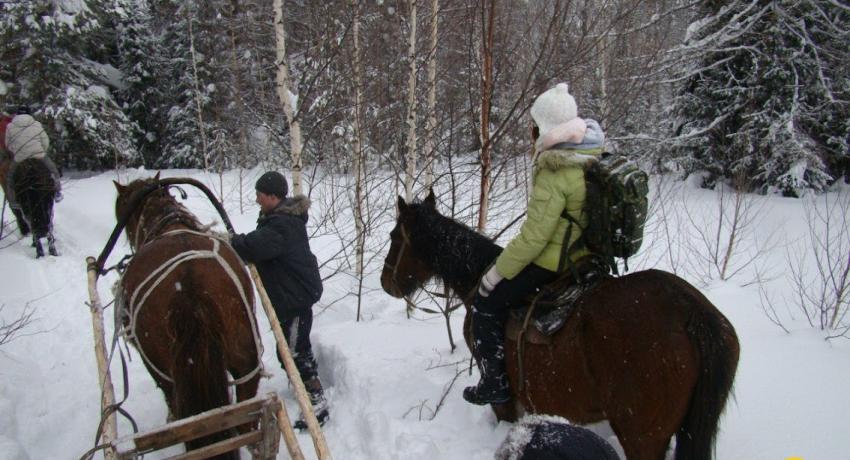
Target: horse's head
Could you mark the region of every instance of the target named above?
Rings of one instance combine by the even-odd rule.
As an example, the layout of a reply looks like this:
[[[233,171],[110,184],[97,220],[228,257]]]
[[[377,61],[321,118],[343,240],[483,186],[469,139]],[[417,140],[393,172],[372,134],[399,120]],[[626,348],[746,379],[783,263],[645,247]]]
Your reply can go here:
[[[140,232],[144,233],[153,229],[145,229],[147,219],[147,224],[157,223],[154,216],[173,211],[189,214],[168,191],[169,187],[160,183],[160,176],[158,172],[154,177],[145,179],[137,179],[125,185],[113,181],[118,193],[115,210],[120,224],[123,217],[128,238],[132,246],[136,249],[146,236],[140,239]]]
[[[390,233],[391,245],[382,271],[381,282],[383,289],[389,294],[395,297],[400,298],[411,294],[434,275],[433,269],[420,252],[422,248],[417,248],[413,243],[415,234],[419,229],[417,214],[425,211],[436,212],[435,207],[436,200],[432,190],[426,199],[420,203],[407,204],[402,197],[398,197],[398,215],[396,225]]]

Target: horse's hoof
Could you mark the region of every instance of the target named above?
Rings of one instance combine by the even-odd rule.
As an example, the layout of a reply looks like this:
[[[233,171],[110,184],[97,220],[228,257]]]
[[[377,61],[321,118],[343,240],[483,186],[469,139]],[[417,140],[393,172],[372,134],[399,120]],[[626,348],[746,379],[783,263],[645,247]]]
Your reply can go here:
[[[57,250],[55,249],[50,249],[49,252],[50,255],[53,256],[59,256],[59,254]]]

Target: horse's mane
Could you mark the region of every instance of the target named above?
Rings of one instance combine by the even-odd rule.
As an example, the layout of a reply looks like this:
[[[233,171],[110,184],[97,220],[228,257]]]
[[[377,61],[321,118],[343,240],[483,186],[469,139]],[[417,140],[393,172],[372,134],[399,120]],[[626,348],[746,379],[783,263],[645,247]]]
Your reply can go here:
[[[502,248],[469,227],[440,214],[434,207],[421,203],[412,203],[410,208],[414,217],[410,230],[412,243],[421,257],[424,257],[438,275],[449,285],[466,285],[477,283],[477,277],[483,273],[501,252]],[[470,274],[476,278],[470,280]]]
[[[138,230],[142,231],[144,235],[143,244],[162,233],[165,228],[174,225],[181,225],[190,230],[199,231],[206,231],[206,227],[202,225],[195,215],[179,202],[169,192],[170,186],[162,186],[146,195],[133,213],[135,222],[142,224],[142,228],[137,228],[133,225],[127,228],[128,234],[134,242],[139,237]],[[149,186],[153,184],[152,180],[132,182],[123,193],[125,197],[123,206],[128,206],[127,200],[132,201],[136,192],[141,193]]]
[[[182,224],[191,230],[200,231],[206,230],[195,215],[191,212],[173,196],[167,191],[172,187],[164,187],[159,190],[154,192],[147,198],[151,202],[146,204],[145,208],[157,210],[156,215],[167,216],[172,216],[170,221],[174,223],[178,223]]]

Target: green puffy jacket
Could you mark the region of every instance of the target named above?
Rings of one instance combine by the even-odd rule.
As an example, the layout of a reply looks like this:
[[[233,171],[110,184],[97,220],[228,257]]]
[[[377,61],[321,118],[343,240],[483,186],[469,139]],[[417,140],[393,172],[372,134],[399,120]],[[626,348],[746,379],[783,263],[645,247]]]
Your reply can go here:
[[[529,201],[526,219],[520,230],[497,259],[496,264],[497,271],[506,279],[512,279],[531,262],[550,271],[557,271],[565,235],[569,226],[568,220],[560,216],[565,208],[571,216],[585,226],[587,218],[581,213],[585,200],[586,187],[584,175],[584,167],[586,162],[602,153],[602,148],[586,150],[575,150],[555,149],[542,152],[535,162],[532,181],[533,187]],[[587,249],[581,248],[572,254],[571,259],[575,261],[588,254]],[[573,225],[572,233],[569,239],[569,245],[580,236],[580,229]]]

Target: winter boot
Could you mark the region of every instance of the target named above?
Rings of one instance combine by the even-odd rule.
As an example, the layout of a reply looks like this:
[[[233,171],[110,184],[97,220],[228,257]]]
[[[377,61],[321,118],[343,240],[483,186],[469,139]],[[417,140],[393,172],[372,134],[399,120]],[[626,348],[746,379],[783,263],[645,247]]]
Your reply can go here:
[[[320,380],[316,376],[304,382],[305,387],[309,395],[314,414],[320,426],[323,426],[329,417],[329,405],[323,394],[323,389]],[[304,414],[302,413],[294,424],[294,428],[300,430],[306,430],[308,427]]]
[[[505,372],[503,360],[488,358],[486,359],[482,357],[480,361],[481,379],[477,385],[465,388],[463,392],[463,397],[467,402],[478,405],[495,404],[507,403],[511,397],[507,376]]]
[[[472,329],[475,348],[478,354],[481,379],[477,385],[465,388],[463,394],[464,399],[473,404],[479,405],[504,403],[510,400],[510,391],[504,363],[504,323],[495,315],[482,312],[475,304],[473,308],[473,320]]]

